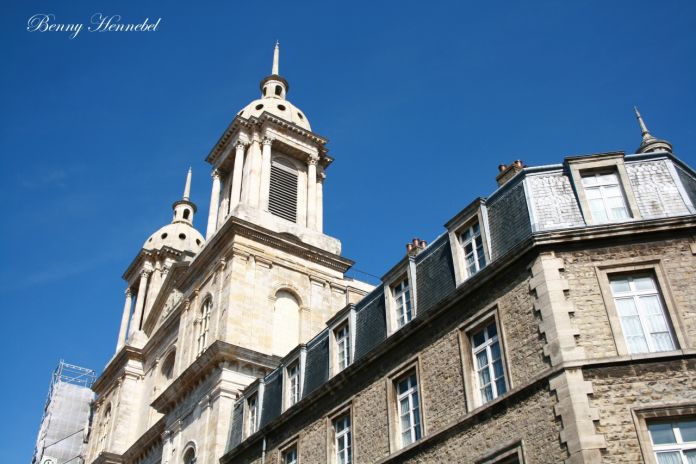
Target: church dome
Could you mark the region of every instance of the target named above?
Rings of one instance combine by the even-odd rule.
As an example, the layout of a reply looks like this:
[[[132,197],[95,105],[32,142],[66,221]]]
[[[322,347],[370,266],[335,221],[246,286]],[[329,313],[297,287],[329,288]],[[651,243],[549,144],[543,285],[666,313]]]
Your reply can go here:
[[[283,99],[270,97],[255,100],[250,103],[239,112],[239,116],[247,118],[260,116],[264,111],[294,124],[311,132],[311,126],[305,114],[289,101]]]
[[[156,232],[144,243],[143,248],[147,250],[158,250],[166,246],[180,251],[187,252],[198,253],[204,245],[204,238],[195,228],[184,222],[176,222],[168,224],[161,228]]]
[[[243,108],[237,115],[246,119],[253,117],[259,117],[262,113],[266,112],[298,126],[308,131],[311,131],[311,127],[306,115],[290,102],[286,98],[289,87],[288,81],[279,74],[279,43],[276,43],[271,74],[263,79],[260,84],[261,98],[253,101]]]

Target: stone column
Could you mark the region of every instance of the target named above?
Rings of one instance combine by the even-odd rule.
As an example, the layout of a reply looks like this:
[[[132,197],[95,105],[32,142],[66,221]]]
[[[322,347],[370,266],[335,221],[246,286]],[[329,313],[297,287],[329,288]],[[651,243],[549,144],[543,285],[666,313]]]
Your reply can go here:
[[[261,184],[260,189],[260,208],[263,210],[268,210],[268,206],[270,183],[271,161],[272,161],[271,152],[272,139],[267,137],[263,139],[262,146]]]
[[[130,289],[131,288],[127,288],[125,294],[126,295],[118,338],[116,352],[120,351],[120,350],[125,344],[127,332],[128,323],[132,306],[132,293]]]
[[[213,179],[210,203],[208,222],[207,226],[206,239],[207,239],[213,235],[216,229],[218,211],[219,207],[220,185],[220,174],[219,170],[215,169],[212,174]]]
[[[249,205],[253,207],[259,207],[259,199],[261,179],[260,180],[261,174],[261,142],[257,136],[255,136],[249,149],[249,164],[250,162],[248,189],[249,189],[247,196]]]
[[[232,177],[232,183],[230,199],[230,211],[239,204],[242,184],[242,178],[244,159],[245,145],[241,142],[237,142]]]
[[[308,161],[307,190],[307,227],[311,229],[316,229],[316,213],[317,197],[316,193],[317,181],[316,169],[317,165],[317,159],[314,157],[310,157]]]
[[[138,329],[139,331],[142,318],[142,314],[146,297],[148,278],[150,274],[150,270],[142,270],[141,272],[139,285],[136,300],[135,307],[131,321],[129,333],[129,337],[133,335]]]
[[[319,232],[323,232],[323,184],[326,176],[322,171],[318,176],[317,186],[316,201],[316,230]]]
[[[161,280],[162,265],[161,261],[157,260],[155,264],[155,268],[151,274],[147,292],[146,304],[143,316],[143,323],[146,321],[152,307],[158,295],[161,284],[162,278]]]

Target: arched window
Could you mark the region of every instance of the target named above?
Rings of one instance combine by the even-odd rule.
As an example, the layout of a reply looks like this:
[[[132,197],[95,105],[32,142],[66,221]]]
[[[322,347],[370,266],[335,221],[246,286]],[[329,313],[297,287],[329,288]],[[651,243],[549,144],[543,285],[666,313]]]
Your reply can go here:
[[[298,179],[299,179],[297,168],[289,161],[282,158],[274,158],[271,167],[268,211],[274,215],[293,222],[297,222]]]
[[[190,215],[190,211],[189,209],[185,209],[183,213],[183,218],[187,220],[188,220]]]
[[[161,372],[162,376],[165,381],[171,380],[173,377],[176,352],[177,351],[173,350],[167,355],[162,364],[161,368]]]
[[[204,351],[207,346],[208,338],[209,324],[212,307],[212,298],[207,298],[201,307],[198,321],[199,323],[198,337],[197,341],[198,345],[198,353],[199,355]]]
[[[276,299],[274,307],[272,349],[273,354],[280,356],[284,356],[293,348],[299,344],[299,328],[300,324],[299,309],[299,303],[293,294],[285,290],[279,290],[276,295]]]
[[[99,441],[99,446],[102,450],[105,448],[111,419],[111,404],[108,404],[104,412],[102,419],[100,428]]]
[[[184,454],[183,461],[184,464],[195,464],[196,462],[196,455],[195,450],[193,447],[189,447],[185,452]]]

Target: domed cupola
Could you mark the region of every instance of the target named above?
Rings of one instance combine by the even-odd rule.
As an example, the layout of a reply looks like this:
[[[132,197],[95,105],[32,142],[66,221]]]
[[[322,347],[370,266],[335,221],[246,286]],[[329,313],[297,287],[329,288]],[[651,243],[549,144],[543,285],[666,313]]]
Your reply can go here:
[[[259,117],[264,111],[292,123],[311,132],[311,127],[307,118],[303,112],[289,101],[286,98],[289,89],[289,85],[286,79],[279,74],[279,55],[280,49],[278,41],[275,46],[272,69],[272,73],[261,81],[260,88],[262,94],[260,99],[255,100],[250,103],[237,114],[247,119],[254,117]]]
[[[171,223],[161,228],[150,237],[148,239],[142,247],[146,250],[159,250],[164,247],[168,247],[179,251],[197,254],[204,245],[204,238],[193,226],[193,217],[197,209],[194,203],[189,198],[190,193],[192,170],[189,168],[187,175],[183,198],[173,204],[173,218]]]

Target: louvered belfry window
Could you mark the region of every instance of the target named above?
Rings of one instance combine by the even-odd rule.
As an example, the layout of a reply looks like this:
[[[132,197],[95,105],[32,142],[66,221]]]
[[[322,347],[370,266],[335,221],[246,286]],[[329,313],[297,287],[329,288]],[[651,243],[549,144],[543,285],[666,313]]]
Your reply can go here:
[[[271,167],[269,201],[269,210],[272,214],[290,221],[296,222],[297,218],[298,176],[297,170],[294,167],[288,166],[288,163],[281,160],[273,160]]]

